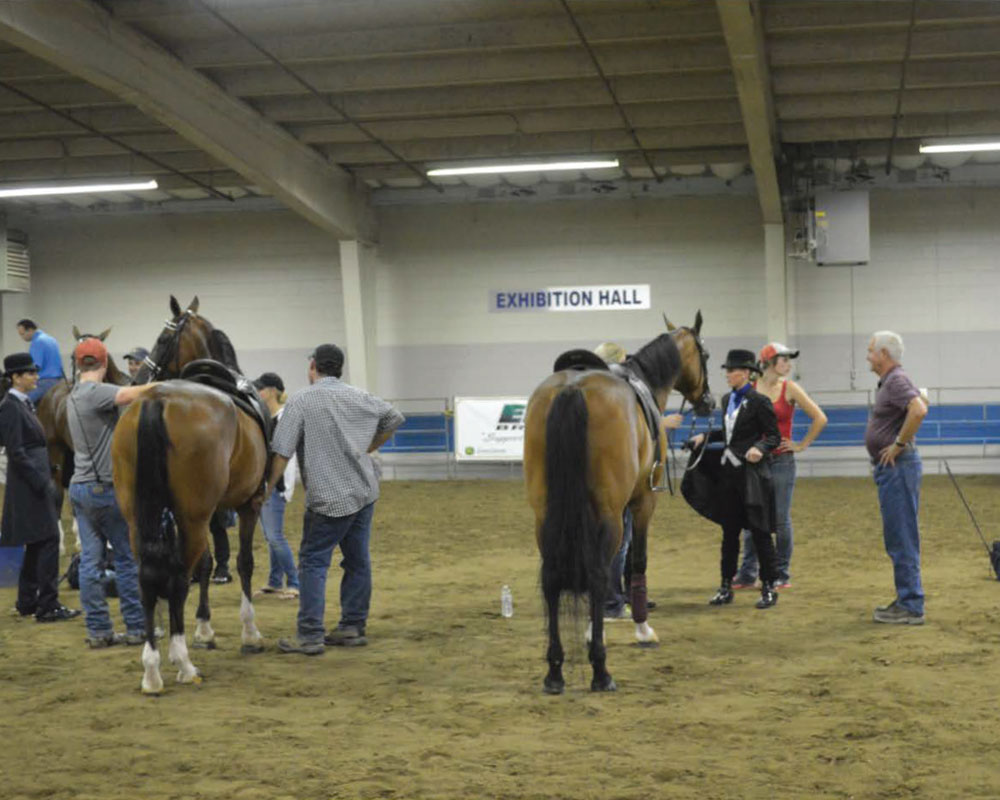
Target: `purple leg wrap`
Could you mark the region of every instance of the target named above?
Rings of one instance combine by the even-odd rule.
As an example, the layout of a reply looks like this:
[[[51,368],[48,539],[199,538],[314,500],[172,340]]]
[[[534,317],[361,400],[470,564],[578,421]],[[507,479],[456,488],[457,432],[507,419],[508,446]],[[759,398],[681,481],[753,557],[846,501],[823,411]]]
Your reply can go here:
[[[646,621],[648,616],[647,603],[647,598],[646,575],[633,574],[631,578],[632,620],[638,625]]]

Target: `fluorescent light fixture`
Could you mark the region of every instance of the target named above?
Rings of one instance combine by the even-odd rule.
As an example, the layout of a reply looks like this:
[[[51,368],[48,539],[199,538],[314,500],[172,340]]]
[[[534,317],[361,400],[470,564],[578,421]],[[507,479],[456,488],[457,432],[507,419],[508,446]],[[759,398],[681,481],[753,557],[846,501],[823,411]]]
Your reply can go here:
[[[1000,150],[1000,136],[987,139],[983,138],[947,139],[928,140],[920,144],[919,153],[950,153],[996,151]]]
[[[605,159],[601,160],[553,162],[540,162],[509,164],[499,164],[463,167],[432,169],[427,172],[428,177],[515,173],[561,171],[573,170],[577,171],[597,169],[617,168],[619,164],[618,159]]]
[[[8,188],[0,188],[0,198],[84,194],[115,192],[142,191],[157,189],[158,185],[156,180],[147,180],[139,182],[133,181],[127,182],[92,184],[69,184],[41,186],[24,186]]]

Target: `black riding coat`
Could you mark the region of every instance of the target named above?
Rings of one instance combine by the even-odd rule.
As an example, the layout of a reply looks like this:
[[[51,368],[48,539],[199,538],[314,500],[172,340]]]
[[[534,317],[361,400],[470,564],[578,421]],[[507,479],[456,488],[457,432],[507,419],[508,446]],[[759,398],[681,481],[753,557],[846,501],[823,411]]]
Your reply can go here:
[[[769,532],[776,530],[774,492],[770,467],[770,453],[782,443],[771,399],[751,388],[744,398],[728,447],[741,461],[742,480],[737,482],[746,522],[751,527]],[[734,509],[728,508],[722,490],[721,469],[735,469],[721,463],[723,449],[708,449],[696,467],[686,472],[681,489],[686,500],[701,515],[719,524],[733,516]],[[746,452],[755,445],[765,456],[759,463],[753,464],[745,460]],[[725,429],[718,429],[710,432],[705,443],[725,442]],[[730,394],[725,394],[720,405],[723,411],[727,408]],[[691,458],[696,459],[701,451],[696,449]]]
[[[36,416],[22,400],[9,392],[0,403],[0,442],[7,450],[7,473],[2,520],[0,524],[0,546],[14,546],[27,544],[58,536],[58,523],[51,491],[51,472],[44,429]]]

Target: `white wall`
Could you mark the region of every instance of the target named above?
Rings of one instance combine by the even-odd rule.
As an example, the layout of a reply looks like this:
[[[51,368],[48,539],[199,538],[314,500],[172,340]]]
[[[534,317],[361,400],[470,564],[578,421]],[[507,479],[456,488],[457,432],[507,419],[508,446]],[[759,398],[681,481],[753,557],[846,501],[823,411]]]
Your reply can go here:
[[[246,375],[255,376],[265,369],[280,372],[290,389],[306,384],[306,355],[317,343],[344,340],[338,242],[289,212],[254,212],[245,214],[105,216],[10,220],[10,226],[28,230],[32,263],[32,292],[26,296],[6,295],[3,304],[4,353],[26,348],[13,329],[17,319],[27,315],[59,340],[67,364],[72,344],[71,327],[76,324],[82,332],[95,333],[113,325],[107,344],[117,359],[136,345],[151,348],[169,315],[169,296],[173,293],[184,308],[196,294],[200,301],[200,313],[231,337]]]
[[[377,256],[379,394],[392,398],[528,393],[562,350],[615,339],[632,350],[662,331],[662,311],[678,324],[690,324],[701,307],[715,389],[723,385],[717,369],[730,346],[759,347],[765,339],[763,234],[755,199],[747,196],[702,196],[649,199],[380,207],[381,239]],[[288,212],[254,212],[238,214],[10,218],[10,226],[27,229],[31,237],[34,291],[28,297],[4,296],[2,321],[4,353],[23,348],[12,327],[20,316],[32,316],[69,350],[71,325],[93,332],[114,325],[109,344],[116,357],[138,343],[149,347],[160,331],[171,292],[185,305],[197,293],[205,316],[231,335],[247,374],[278,370],[292,388],[305,384],[305,354],[320,341],[345,341],[337,243]],[[871,264],[843,269],[790,261],[791,343],[803,346],[798,373],[810,391],[850,389],[852,355],[859,389],[875,386],[863,357],[869,333],[882,327],[898,330],[907,340],[906,366],[920,385],[1000,386],[996,355],[1000,350],[1000,188],[945,189],[873,192],[871,200]],[[652,310],[566,313],[489,313],[489,290],[618,283],[650,283]]]

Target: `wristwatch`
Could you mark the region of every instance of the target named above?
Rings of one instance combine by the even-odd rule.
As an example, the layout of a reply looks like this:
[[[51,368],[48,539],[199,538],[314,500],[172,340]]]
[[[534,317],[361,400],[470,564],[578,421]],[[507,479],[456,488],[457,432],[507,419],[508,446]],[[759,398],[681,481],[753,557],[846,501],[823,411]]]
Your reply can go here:
[[[897,447],[904,448],[904,450],[907,445],[908,444],[904,442],[897,438],[894,443]]]

